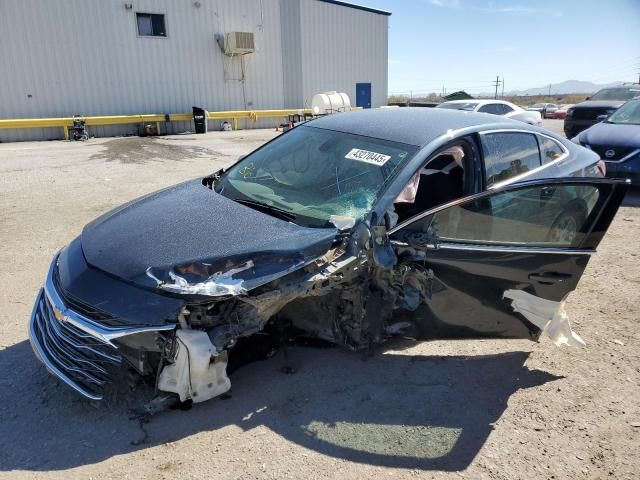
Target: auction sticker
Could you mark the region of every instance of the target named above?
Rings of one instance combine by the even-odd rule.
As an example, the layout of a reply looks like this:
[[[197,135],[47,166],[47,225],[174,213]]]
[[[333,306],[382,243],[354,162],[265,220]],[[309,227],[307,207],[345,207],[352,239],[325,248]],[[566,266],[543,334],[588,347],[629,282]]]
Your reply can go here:
[[[345,158],[359,161],[367,163],[378,166],[382,166],[392,157],[383,154],[365,150],[354,148],[348,152]]]

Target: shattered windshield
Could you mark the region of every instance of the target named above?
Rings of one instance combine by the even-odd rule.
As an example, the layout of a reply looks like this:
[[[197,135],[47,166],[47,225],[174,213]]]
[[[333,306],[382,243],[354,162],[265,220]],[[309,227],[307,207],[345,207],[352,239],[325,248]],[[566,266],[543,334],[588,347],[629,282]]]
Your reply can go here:
[[[297,127],[254,152],[229,169],[215,188],[217,192],[246,205],[252,206],[265,205],[272,208],[274,213],[287,212],[295,223],[307,226],[326,226],[337,222],[350,224],[361,219],[370,211],[378,196],[403,167],[415,152],[418,147],[379,139],[303,125]]]

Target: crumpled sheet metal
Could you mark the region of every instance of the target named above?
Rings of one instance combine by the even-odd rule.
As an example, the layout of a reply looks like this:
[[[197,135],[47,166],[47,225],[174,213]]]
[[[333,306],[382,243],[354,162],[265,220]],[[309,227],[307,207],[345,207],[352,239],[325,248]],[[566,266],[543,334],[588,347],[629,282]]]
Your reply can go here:
[[[511,289],[504,292],[503,297],[512,300],[512,306],[513,310],[522,314],[525,318],[545,332],[557,346],[566,345],[578,347],[586,347],[585,343],[579,335],[572,331],[570,323],[564,307],[565,301],[557,302],[544,299],[521,290],[515,290]]]
[[[152,269],[148,268],[146,272],[149,277],[156,281],[158,288],[175,293],[186,294],[209,296],[223,296],[230,295],[237,296],[246,293],[248,289],[244,286],[245,280],[232,277],[238,273],[254,267],[253,261],[249,260],[242,265],[224,272],[216,272],[205,280],[197,283],[190,283],[183,277],[170,270],[168,274],[173,283],[164,282],[159,279],[152,273]]]
[[[147,268],[146,275],[156,283],[157,288],[179,294],[208,296],[212,297],[229,296],[240,296],[245,294],[249,291],[300,269],[317,260],[317,257],[306,257],[284,264],[271,263],[262,258],[254,260],[247,260],[237,266],[224,271],[219,271],[197,281],[188,281],[186,274],[200,274],[207,269],[211,268],[211,264],[192,264],[187,266],[177,267],[163,274],[154,273],[153,267]],[[259,274],[255,277],[255,270],[259,270]],[[183,275],[177,274],[176,270],[180,271]],[[168,276],[169,280],[162,279]]]

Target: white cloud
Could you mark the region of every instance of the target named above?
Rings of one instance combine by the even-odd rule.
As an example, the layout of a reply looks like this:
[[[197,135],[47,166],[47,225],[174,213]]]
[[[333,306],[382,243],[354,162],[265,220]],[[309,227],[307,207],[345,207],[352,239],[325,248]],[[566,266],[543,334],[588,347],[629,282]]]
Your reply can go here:
[[[460,0],[429,0],[431,4],[437,6],[437,7],[448,8],[460,8]]]

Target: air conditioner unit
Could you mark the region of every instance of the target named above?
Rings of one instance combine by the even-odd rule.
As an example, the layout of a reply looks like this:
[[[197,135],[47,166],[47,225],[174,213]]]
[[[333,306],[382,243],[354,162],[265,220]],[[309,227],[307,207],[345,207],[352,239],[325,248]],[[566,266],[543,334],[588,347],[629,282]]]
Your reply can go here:
[[[253,53],[255,51],[254,34],[251,32],[230,32],[225,35],[224,50],[226,55],[241,55]]]

